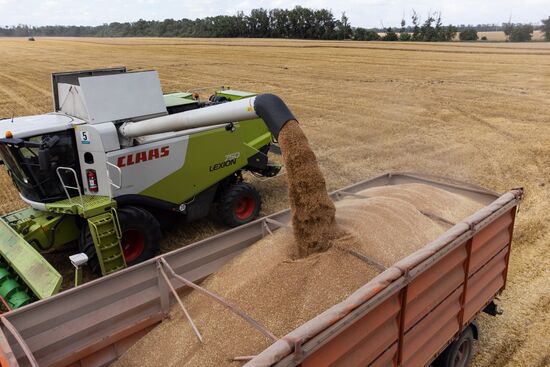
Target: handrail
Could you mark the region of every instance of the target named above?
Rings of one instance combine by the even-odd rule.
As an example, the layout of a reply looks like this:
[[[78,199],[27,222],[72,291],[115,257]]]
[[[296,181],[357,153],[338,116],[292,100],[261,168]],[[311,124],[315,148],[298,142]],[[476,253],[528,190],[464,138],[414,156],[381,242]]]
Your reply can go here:
[[[107,175],[110,182],[109,182],[111,186],[118,190],[122,189],[122,173],[121,168],[114,164],[110,162],[106,161],[107,169]],[[113,167],[117,171],[119,176],[118,185],[113,182],[110,172],[109,167]],[[112,200],[112,193],[110,189],[109,191],[109,195]]]
[[[112,207],[111,210],[111,214],[112,214],[115,227],[116,235],[119,241],[120,240],[122,239],[122,232],[119,219],[118,217],[118,213],[116,208]]]
[[[84,201],[77,174],[75,170],[69,167],[57,167],[56,169],[56,173],[61,183],[70,203],[73,204],[72,198],[71,197],[68,191],[68,189],[77,190],[79,195],[80,201],[80,207],[81,205],[83,211],[85,211]],[[71,172],[73,175],[77,186],[70,186],[66,185],[60,173],[62,170]]]

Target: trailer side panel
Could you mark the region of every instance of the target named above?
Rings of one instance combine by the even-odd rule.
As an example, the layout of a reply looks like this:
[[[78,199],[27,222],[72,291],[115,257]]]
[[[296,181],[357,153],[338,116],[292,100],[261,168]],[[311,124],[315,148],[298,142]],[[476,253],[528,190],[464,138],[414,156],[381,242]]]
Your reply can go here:
[[[344,320],[348,325],[334,325],[333,329],[303,345],[306,355],[303,359],[302,366],[426,366],[441,353],[445,348],[505,287],[507,270],[516,208],[514,203],[491,216],[478,225],[479,230],[473,230],[473,235],[466,237],[461,241],[441,250],[444,254],[435,261],[429,259],[414,267],[414,275],[405,276],[404,286],[396,289],[376,306],[355,320]],[[385,335],[386,329],[372,331],[362,326],[375,321],[392,325],[395,316],[400,319],[397,330],[392,329],[391,337]],[[297,365],[300,359],[291,364],[292,356],[288,356],[279,365]],[[373,351],[378,350],[382,344],[387,347],[374,356]],[[395,300],[400,300],[398,310],[389,306],[397,304]],[[356,355],[363,358],[350,358]]]

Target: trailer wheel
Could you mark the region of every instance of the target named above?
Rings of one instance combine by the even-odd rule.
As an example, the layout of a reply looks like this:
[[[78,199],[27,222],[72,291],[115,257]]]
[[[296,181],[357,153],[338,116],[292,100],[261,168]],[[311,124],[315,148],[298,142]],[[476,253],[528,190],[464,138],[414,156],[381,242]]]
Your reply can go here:
[[[127,265],[131,266],[151,258],[157,254],[160,248],[161,231],[159,221],[150,213],[144,209],[132,206],[125,206],[118,209],[118,216],[121,228],[122,235],[121,244]],[[101,270],[92,237],[88,226],[84,226],[79,242],[80,251],[85,253],[89,257],[88,264],[93,272],[100,275]]]
[[[434,366],[449,367],[466,367],[468,366],[473,355],[473,344],[474,336],[472,328],[469,325],[462,333],[459,338],[449,345],[438,358]]]
[[[225,224],[231,227],[235,227],[244,224],[249,223],[257,217],[261,209],[261,198],[259,193],[252,185],[242,182],[231,185],[223,192],[219,200],[218,211],[220,217]]]

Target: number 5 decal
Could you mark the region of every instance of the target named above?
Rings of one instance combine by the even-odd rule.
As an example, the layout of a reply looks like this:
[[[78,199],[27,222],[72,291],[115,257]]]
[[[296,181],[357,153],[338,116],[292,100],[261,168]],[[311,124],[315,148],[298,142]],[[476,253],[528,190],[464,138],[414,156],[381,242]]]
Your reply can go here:
[[[89,136],[87,131],[81,131],[80,133],[81,139],[81,143],[84,144],[90,144]]]

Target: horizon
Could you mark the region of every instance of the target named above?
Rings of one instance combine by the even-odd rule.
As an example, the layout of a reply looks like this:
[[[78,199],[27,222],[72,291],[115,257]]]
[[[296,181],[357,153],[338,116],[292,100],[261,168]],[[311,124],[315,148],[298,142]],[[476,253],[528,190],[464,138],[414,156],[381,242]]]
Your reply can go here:
[[[273,9],[277,8],[290,9],[299,6],[314,9],[330,9],[336,18],[340,18],[342,12],[346,13],[353,27],[376,28],[397,27],[404,17],[409,27],[413,8],[424,20],[429,12],[441,12],[444,25],[500,25],[510,20],[514,23],[528,23],[539,26],[542,19],[550,16],[550,2],[539,0],[524,0],[519,7],[516,2],[509,0],[499,1],[491,0],[481,3],[469,0],[458,3],[452,3],[428,0],[422,0],[411,3],[400,0],[352,0],[343,6],[338,2],[332,0],[304,1],[298,2],[283,0],[271,0],[258,3],[247,0],[242,0],[233,5],[217,0],[205,0],[200,5],[195,3],[185,4],[176,0],[139,0],[131,6],[120,0],[71,1],[67,0],[48,0],[44,1],[32,0],[0,0],[0,26],[5,27],[24,25],[33,27],[50,26],[98,26],[115,22],[124,23],[132,23],[140,20],[157,21],[205,18],[221,15],[236,15],[240,10],[249,15],[251,10],[256,8]]]

